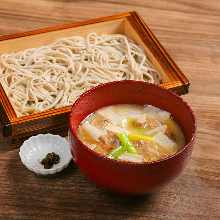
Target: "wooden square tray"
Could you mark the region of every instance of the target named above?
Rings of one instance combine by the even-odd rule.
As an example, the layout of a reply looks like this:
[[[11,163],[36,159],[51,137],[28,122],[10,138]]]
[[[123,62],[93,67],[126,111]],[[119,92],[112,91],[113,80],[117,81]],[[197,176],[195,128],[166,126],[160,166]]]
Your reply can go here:
[[[163,78],[163,82],[160,86],[174,91],[179,94],[183,94],[188,92],[189,82],[187,79],[168,54],[148,27],[136,12],[128,12],[111,16],[98,18],[85,21],[55,26],[12,35],[0,36],[0,53],[7,53],[19,51],[28,48],[38,47],[52,42],[59,38],[77,35],[84,36],[91,32],[95,32],[99,34],[108,34],[119,33],[124,34],[143,47],[146,53],[156,69],[160,72]],[[14,139],[25,137],[42,132],[56,132],[66,134],[68,123],[68,115],[72,106],[70,106],[57,109],[53,109],[25,116],[17,117],[15,112],[1,85],[0,86],[0,115],[2,126],[2,135],[5,137],[10,137]]]

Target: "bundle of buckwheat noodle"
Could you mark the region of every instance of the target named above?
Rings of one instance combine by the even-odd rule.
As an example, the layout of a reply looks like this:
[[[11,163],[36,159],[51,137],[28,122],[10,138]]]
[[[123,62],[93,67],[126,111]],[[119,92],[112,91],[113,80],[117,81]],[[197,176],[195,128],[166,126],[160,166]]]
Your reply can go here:
[[[67,106],[73,104],[79,95],[91,88],[97,85],[108,82],[129,79],[136,80],[140,80],[152,83],[159,84],[161,80],[159,73],[153,68],[149,60],[146,56],[143,49],[123,35],[118,34],[104,35],[98,35],[95,33],[91,33],[84,37],[76,36],[60,39],[51,44],[37,48],[27,49],[16,53],[4,54],[0,55],[0,81],[18,117],[19,116],[28,115],[32,113],[40,112],[45,110]]]

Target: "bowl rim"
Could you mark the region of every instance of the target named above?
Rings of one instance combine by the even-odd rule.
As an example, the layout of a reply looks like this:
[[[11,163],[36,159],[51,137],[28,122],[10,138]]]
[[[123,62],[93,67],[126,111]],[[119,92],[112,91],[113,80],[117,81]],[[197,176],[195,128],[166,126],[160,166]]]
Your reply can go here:
[[[173,159],[180,155],[188,148],[193,145],[196,136],[197,124],[195,115],[192,109],[188,103],[175,93],[169,90],[163,88],[158,85],[138,80],[123,80],[119,81],[113,81],[101,84],[90,89],[85,92],[79,96],[72,106],[71,111],[69,115],[69,129],[71,133],[79,144],[84,147],[87,152],[102,160],[106,160],[112,163],[118,164],[118,165],[139,166],[149,166],[159,164],[166,161]],[[120,160],[116,160],[108,157],[104,155],[102,155],[91,149],[78,138],[77,129],[75,130],[72,125],[72,112],[73,110],[84,97],[94,92],[98,89],[105,87],[111,86],[115,84],[128,84],[126,83],[135,84],[133,83],[141,84],[145,85],[149,87],[154,87],[159,90],[162,90],[169,95],[173,96],[183,103],[189,111],[192,117],[193,123],[193,130],[191,139],[179,150],[176,153],[164,158],[155,161],[147,162],[133,162]],[[71,146],[71,154],[72,152],[72,144]]]

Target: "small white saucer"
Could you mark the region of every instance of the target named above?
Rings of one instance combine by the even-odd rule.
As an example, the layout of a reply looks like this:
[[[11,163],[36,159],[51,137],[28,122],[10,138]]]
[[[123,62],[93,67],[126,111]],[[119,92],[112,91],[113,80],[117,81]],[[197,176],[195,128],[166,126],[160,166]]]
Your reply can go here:
[[[69,144],[66,140],[66,139],[58,135],[46,134],[38,134],[40,135],[33,136],[28,139],[24,142],[20,148],[19,154],[22,162],[28,169],[36,173],[37,174],[43,175],[54,174],[61,171],[62,170],[66,167],[67,167],[70,162],[72,158],[72,157]],[[45,169],[41,163],[41,161],[48,153],[52,153],[53,152],[60,156],[60,161],[58,164],[54,164],[52,168],[48,169]]]

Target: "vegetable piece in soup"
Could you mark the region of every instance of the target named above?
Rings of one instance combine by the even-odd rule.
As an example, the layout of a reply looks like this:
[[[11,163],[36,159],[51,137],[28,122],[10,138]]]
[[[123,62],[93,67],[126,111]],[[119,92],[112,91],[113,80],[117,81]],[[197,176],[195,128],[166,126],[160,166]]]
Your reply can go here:
[[[90,148],[100,154],[116,160],[121,160],[133,162],[151,162],[165,158],[174,154],[185,145],[185,139],[181,129],[169,112],[150,105],[121,104],[119,105],[114,105],[105,107],[98,110],[90,115],[81,122],[78,131],[78,135],[82,142]]]

